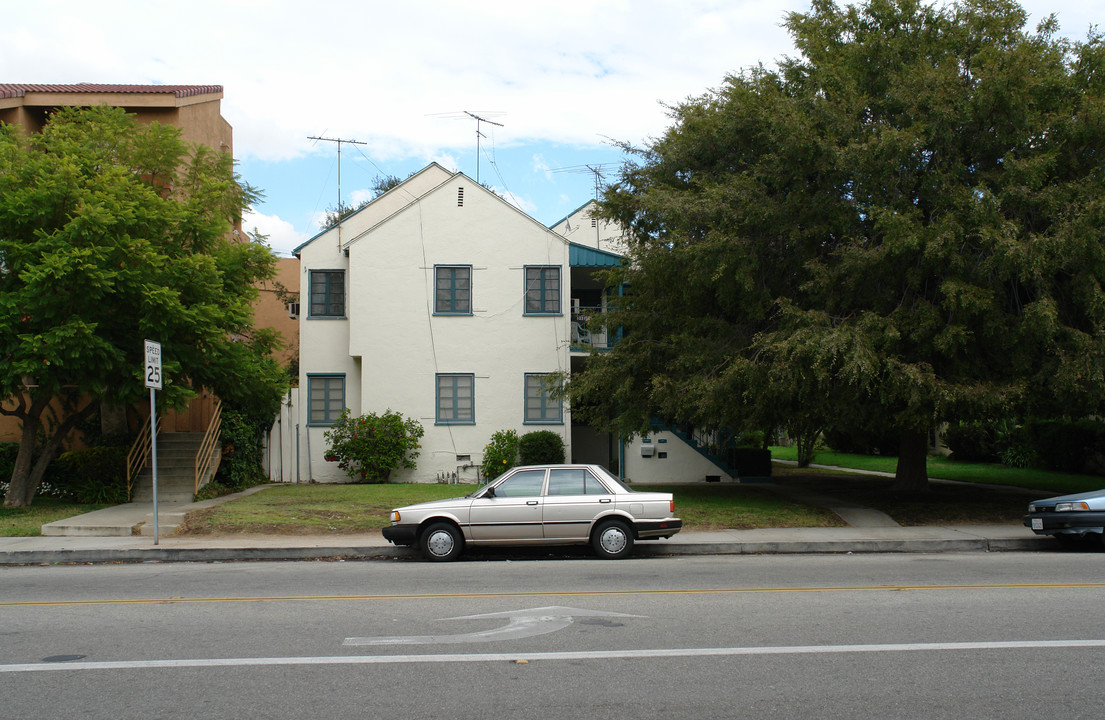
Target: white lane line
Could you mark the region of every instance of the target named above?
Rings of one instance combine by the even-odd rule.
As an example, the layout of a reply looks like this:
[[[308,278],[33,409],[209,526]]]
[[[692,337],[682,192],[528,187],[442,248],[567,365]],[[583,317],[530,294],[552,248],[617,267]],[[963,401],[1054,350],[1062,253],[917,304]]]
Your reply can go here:
[[[0,673],[48,671],[156,669],[308,665],[378,665],[419,663],[502,662],[550,660],[639,659],[657,658],[820,654],[1028,649],[1096,648],[1105,646],[1105,639],[1087,640],[1003,641],[805,646],[618,650],[602,651],[482,653],[420,655],[291,657],[255,658],[228,658],[86,662],[40,663],[0,665]]]

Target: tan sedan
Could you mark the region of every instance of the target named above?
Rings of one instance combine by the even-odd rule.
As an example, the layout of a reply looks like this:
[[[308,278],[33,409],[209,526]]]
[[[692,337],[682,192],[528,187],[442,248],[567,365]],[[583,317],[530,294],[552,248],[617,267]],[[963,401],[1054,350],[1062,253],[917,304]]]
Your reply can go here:
[[[383,537],[399,546],[418,546],[427,559],[437,561],[456,560],[467,545],[554,545],[591,544],[598,556],[613,559],[629,556],[635,541],[670,537],[680,530],[683,522],[674,515],[674,502],[671,493],[633,491],[599,465],[549,465],[516,467],[468,496],[407,506],[391,511],[391,526],[383,528]]]

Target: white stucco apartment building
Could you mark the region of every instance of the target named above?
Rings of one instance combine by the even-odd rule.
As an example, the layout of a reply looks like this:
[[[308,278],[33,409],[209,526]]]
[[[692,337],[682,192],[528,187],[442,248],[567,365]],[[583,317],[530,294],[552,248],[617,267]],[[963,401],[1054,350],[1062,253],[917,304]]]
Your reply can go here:
[[[269,470],[275,480],[337,482],[348,480],[336,464],[325,461],[325,432],[344,407],[356,415],[391,410],[420,421],[425,431],[416,469],[394,471],[392,481],[475,480],[485,445],[497,430],[551,430],[562,437],[569,461],[601,463],[638,482],[667,482],[727,474],[667,432],[624,446],[609,436],[571,423],[571,409],[549,395],[545,379],[548,374],[578,371],[592,347],[607,348],[616,335],[596,321],[613,294],[593,277],[596,270],[619,262],[622,248],[619,228],[590,217],[590,202],[549,229],[465,175],[432,164],[295,250],[300,262],[300,387],[292,395],[272,442],[283,446],[279,471]]]

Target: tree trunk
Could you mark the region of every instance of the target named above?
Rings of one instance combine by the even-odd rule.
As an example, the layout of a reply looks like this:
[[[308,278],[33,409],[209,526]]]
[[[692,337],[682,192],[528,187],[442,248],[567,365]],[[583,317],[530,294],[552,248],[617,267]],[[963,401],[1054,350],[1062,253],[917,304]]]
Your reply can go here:
[[[820,429],[810,430],[803,430],[799,429],[796,434],[797,456],[798,468],[808,468],[812,462],[814,457],[817,440],[820,433]]]
[[[5,507],[25,507],[30,505],[49,465],[59,453],[65,439],[74,428],[90,416],[97,409],[98,403],[90,402],[85,408],[66,417],[60,424],[56,426],[44,445],[37,460],[32,463],[36,437],[41,426],[41,409],[34,415],[29,414],[21,416],[23,427],[20,444],[9,488],[3,503]]]
[[[23,417],[21,437],[8,490],[3,503],[5,507],[24,507],[30,504],[38,485],[38,481],[32,482],[33,455],[36,437],[40,424],[37,418]]]
[[[894,490],[913,493],[929,491],[927,469],[928,433],[922,430],[902,429],[900,437],[899,454],[895,478]]]

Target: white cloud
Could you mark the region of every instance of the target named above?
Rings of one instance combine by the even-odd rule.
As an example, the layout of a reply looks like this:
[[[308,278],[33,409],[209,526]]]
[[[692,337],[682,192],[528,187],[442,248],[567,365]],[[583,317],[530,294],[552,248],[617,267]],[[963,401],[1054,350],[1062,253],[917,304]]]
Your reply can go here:
[[[307,235],[296,231],[292,224],[274,215],[266,215],[250,210],[243,214],[242,227],[246,232],[251,234],[258,233],[267,237],[266,241],[276,254],[283,256],[290,256],[291,251],[309,239]]]
[[[275,239],[293,223],[306,222],[333,178],[306,178],[291,160],[333,157],[332,143],[313,142],[308,135],[364,141],[345,158],[367,157],[385,174],[431,161],[475,176],[475,122],[460,111],[493,112],[504,127],[481,125],[483,152],[524,150],[524,157],[502,183],[531,198],[540,198],[537,188],[522,188],[525,171],[537,174],[565,164],[551,146],[592,150],[607,146],[610,138],[636,145],[661,135],[672,122],[662,103],[675,104],[721,85],[726,76],[761,62],[769,66],[796,51],[781,24],[787,11],[807,11],[810,0],[485,0],[476,4],[439,0],[395,3],[382,0],[328,0],[313,10],[294,0],[192,0],[187,3],[146,3],[138,13],[132,0],[39,0],[7,7],[0,25],[0,82],[221,84],[225,91],[221,111],[233,127],[238,158],[283,166],[301,185],[292,191],[269,179],[271,194],[263,208],[276,224]],[[1100,0],[1022,0],[1032,28],[1047,13],[1056,12],[1063,32],[1079,40],[1101,13]],[[568,205],[574,207],[594,190],[579,177]],[[363,187],[377,171],[355,182]],[[567,185],[570,179],[556,175],[556,184]],[[551,199],[538,201],[551,214]],[[480,167],[495,178],[484,158]],[[528,164],[535,149],[544,152]]]

